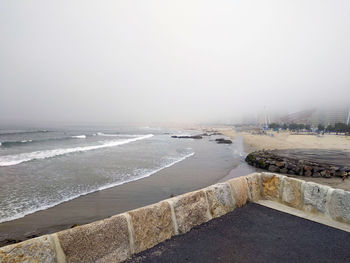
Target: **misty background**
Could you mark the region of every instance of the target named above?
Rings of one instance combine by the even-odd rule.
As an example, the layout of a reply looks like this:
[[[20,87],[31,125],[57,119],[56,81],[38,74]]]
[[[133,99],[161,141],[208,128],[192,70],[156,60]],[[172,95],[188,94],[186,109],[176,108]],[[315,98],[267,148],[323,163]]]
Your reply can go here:
[[[256,114],[267,107],[270,112],[279,111],[291,112],[307,108],[350,104],[350,2],[345,0],[333,1],[318,0],[274,1],[165,1],[161,0],[95,1],[34,1],[0,0],[0,123],[81,122],[179,123],[190,122],[239,122],[243,115]]]

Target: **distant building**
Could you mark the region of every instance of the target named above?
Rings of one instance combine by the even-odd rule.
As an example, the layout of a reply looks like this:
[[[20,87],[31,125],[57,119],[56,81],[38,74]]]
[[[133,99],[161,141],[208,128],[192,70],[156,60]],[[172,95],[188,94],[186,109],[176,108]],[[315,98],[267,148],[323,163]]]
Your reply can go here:
[[[333,125],[336,123],[346,123],[348,117],[349,111],[349,107],[331,107],[324,109],[310,109],[288,114],[280,118],[280,122],[285,123],[289,123],[308,124],[313,126],[317,126],[318,124],[322,124],[326,126],[329,125]]]
[[[306,110],[300,111],[286,115],[280,118],[280,121],[283,123],[290,123],[307,124],[311,125],[312,124],[313,116],[316,112],[318,110],[314,109],[310,109]]]
[[[342,107],[344,108],[338,108],[332,109],[327,111],[325,115],[325,119],[324,124],[329,125],[333,125],[336,123],[346,123],[348,114],[348,108]]]

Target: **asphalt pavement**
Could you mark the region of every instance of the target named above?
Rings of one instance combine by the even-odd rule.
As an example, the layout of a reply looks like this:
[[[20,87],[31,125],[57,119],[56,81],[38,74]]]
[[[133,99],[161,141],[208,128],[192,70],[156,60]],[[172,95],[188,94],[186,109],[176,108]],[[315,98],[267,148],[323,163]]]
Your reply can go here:
[[[253,203],[248,204],[232,212],[194,228],[186,234],[174,237],[150,249],[133,256],[128,262],[248,262],[305,262],[309,263],[316,262],[350,262],[350,233],[304,219]]]

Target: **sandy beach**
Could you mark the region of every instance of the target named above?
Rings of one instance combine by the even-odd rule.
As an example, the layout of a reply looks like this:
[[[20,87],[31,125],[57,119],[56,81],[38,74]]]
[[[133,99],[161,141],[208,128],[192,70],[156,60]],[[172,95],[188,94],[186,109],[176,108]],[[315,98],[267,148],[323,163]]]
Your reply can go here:
[[[241,132],[237,133],[232,129],[221,129],[220,131],[225,135],[229,137],[234,138],[238,135],[242,136],[244,141],[245,151],[248,152],[265,149],[267,150],[282,149],[327,149],[346,150],[350,150],[350,140],[348,136],[330,134],[318,136],[314,135],[295,135],[289,132],[267,132],[274,136],[262,135],[257,135],[247,132]]]
[[[269,134],[273,134],[273,136],[253,134],[249,132],[235,132],[235,130],[231,128],[221,128],[220,132],[233,139],[237,138],[239,136],[243,137],[244,148],[247,153],[264,149],[269,150],[300,149],[322,149],[326,150],[328,149],[346,151],[350,151],[350,140],[347,136],[331,134],[323,135],[319,137],[315,135],[297,135],[286,132],[268,132]],[[293,176],[289,175],[287,176],[298,178],[304,180],[326,185],[345,190],[350,191],[350,179],[343,180],[337,177],[327,178],[317,178],[301,176]]]

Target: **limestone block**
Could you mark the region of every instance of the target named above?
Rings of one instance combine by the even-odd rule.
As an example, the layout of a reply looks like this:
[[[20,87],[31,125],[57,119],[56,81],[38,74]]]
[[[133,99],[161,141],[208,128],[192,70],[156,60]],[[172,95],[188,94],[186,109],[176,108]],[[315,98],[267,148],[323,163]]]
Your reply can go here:
[[[220,183],[211,186],[205,189],[204,189],[207,195],[209,206],[209,207],[211,214],[214,218],[219,217],[229,212],[234,210],[235,206],[235,202],[232,198],[231,190],[228,184],[226,183]]]
[[[208,204],[205,192],[202,190],[193,192],[182,195],[176,197],[171,199],[173,203],[174,207],[175,216],[177,221],[179,233],[185,233],[189,231],[193,227],[201,224],[208,221],[212,218],[210,213]]]
[[[341,222],[350,223],[350,192],[338,189],[336,189],[332,192],[331,197],[328,206],[330,216],[334,219]]]
[[[292,207],[299,208],[302,206],[302,192],[301,188],[303,181],[297,179],[291,178],[286,177],[283,182],[283,186],[282,199],[283,203],[284,203]]]
[[[110,218],[85,225],[62,231],[57,233],[61,246],[65,254],[68,263],[80,262],[120,262],[131,256],[130,248],[128,224],[125,215],[118,215]]]
[[[263,191],[264,198],[271,200],[278,200],[279,198],[279,192],[280,182],[282,177],[276,174],[268,173],[262,173],[261,175],[261,179]]]
[[[248,187],[249,191],[249,201],[257,201],[261,199],[262,198],[261,195],[260,178],[260,174],[258,173],[254,173],[247,176],[246,177]]]
[[[36,262],[47,263],[56,263],[56,255],[54,245],[52,241],[50,236],[47,235],[32,239],[16,244],[7,246],[0,248],[0,263],[10,263],[21,262],[32,263]]]
[[[171,209],[169,203],[165,202],[161,202],[156,204],[138,209],[128,212],[131,218],[134,234],[134,245],[135,253],[138,253],[142,251],[152,247],[157,244],[165,240],[171,238],[175,234],[171,214]]]
[[[236,206],[239,207],[240,207],[247,203],[246,202],[248,198],[248,189],[247,182],[245,178],[246,177],[240,177],[229,180],[228,181],[228,182],[231,188],[233,197],[234,198],[236,202]]]
[[[331,187],[329,187],[311,182],[306,182],[304,185],[304,209],[311,212],[319,212],[324,214],[326,211],[327,193],[330,188]]]

